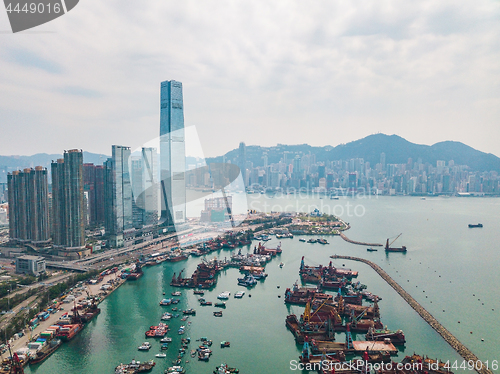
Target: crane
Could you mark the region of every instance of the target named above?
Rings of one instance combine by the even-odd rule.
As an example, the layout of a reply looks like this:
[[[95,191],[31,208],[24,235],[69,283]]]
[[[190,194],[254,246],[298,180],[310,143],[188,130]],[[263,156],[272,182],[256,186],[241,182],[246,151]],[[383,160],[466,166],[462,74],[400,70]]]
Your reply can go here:
[[[396,237],[392,242],[385,246],[390,247],[402,234],[401,232],[400,234],[396,236]],[[387,244],[389,240],[390,239],[387,239]]]

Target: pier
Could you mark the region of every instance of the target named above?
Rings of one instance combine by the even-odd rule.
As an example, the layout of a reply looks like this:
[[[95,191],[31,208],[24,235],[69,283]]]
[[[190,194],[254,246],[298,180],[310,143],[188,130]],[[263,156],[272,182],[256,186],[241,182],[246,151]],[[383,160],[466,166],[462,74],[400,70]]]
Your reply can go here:
[[[368,260],[357,257],[336,255],[331,256],[332,259],[343,259],[357,261],[367,264],[371,267],[397,292],[416,312],[436,331],[440,334],[443,338],[459,355],[463,357],[465,361],[472,361],[475,363],[476,371],[481,374],[493,374],[479,359],[452,334],[443,326],[424,308],[408,293],[395,281],[378,265]],[[476,368],[480,365],[480,369]]]
[[[384,244],[376,243],[366,243],[362,242],[354,241],[350,239],[341,231],[339,235],[340,235],[342,239],[352,244],[367,246],[372,247],[382,247],[383,245]]]

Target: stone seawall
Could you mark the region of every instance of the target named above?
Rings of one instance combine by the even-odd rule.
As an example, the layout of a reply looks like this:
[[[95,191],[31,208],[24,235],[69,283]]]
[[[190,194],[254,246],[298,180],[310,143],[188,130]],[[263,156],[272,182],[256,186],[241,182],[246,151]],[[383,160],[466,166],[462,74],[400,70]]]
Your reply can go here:
[[[331,258],[343,259],[357,261],[365,263],[372,267],[414,310],[435,330],[443,337],[445,341],[463,357],[465,361],[472,361],[482,368],[475,371],[481,374],[493,374],[491,370],[487,369],[477,357],[444,327],[424,308],[407,292],[395,281],[378,265],[368,260],[362,258],[349,256],[333,255]]]

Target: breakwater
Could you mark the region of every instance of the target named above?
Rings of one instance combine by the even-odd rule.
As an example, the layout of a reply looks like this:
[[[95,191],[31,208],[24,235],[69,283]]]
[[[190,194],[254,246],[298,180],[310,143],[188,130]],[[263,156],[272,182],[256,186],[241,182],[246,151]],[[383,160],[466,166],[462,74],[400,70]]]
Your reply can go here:
[[[494,374],[486,366],[482,364],[478,357],[474,354],[466,347],[452,334],[443,326],[424,308],[407,292],[395,281],[378,265],[368,260],[359,257],[336,255],[331,256],[331,258],[338,259],[344,259],[362,262],[370,266],[407,302],[432,328],[440,334],[443,338],[459,355],[463,357],[465,361],[471,361],[475,363],[476,371],[481,374]]]
[[[383,246],[383,244],[377,243],[366,243],[362,242],[354,241],[350,239],[342,232],[340,232],[340,235],[342,239],[352,244],[367,246],[374,247],[379,247]]]

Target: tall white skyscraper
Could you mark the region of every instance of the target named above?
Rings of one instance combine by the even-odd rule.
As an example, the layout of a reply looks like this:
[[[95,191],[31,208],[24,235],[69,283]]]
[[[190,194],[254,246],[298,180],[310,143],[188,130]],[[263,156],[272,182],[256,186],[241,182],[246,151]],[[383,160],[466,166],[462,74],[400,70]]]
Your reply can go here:
[[[170,226],[176,224],[184,223],[186,218],[185,154],[185,141],[183,107],[182,82],[173,81],[165,81],[161,83],[160,104],[160,170],[161,218],[164,225]]]

